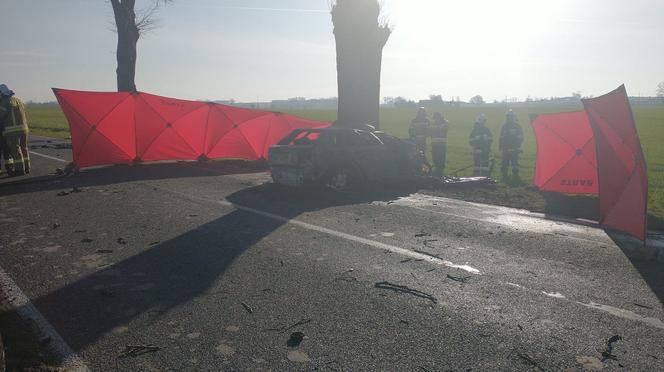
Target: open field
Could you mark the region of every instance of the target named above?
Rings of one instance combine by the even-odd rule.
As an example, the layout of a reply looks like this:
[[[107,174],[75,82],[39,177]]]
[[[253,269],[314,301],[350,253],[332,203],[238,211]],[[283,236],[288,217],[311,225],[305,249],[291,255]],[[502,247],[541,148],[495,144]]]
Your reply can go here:
[[[521,170],[522,182],[508,184],[501,182],[490,195],[475,194],[476,200],[516,206],[542,211],[546,202],[542,196],[531,187],[536,150],[534,135],[529,125],[528,114],[577,110],[581,107],[572,107],[531,106],[514,108],[524,129],[525,139],[521,159]],[[652,216],[661,221],[664,217],[664,140],[664,106],[634,107],[634,113],[649,169],[649,211]],[[468,137],[475,119],[481,112],[488,116],[488,125],[494,134],[493,156],[497,160],[493,176],[497,176],[500,158],[497,146],[497,138],[504,119],[506,107],[490,105],[483,106],[445,107],[442,111],[451,124],[449,131],[447,165],[446,170],[449,172],[472,165],[472,157],[468,142]],[[62,138],[67,138],[69,134],[67,123],[59,107],[29,107],[28,114],[32,133],[36,134]],[[413,109],[381,109],[381,127],[384,131],[400,137],[407,137],[407,125],[414,114]],[[336,116],[336,110],[294,110],[289,113],[312,119],[333,121]],[[462,175],[470,174],[471,169],[458,173]],[[431,109],[428,113],[432,114],[435,110]]]

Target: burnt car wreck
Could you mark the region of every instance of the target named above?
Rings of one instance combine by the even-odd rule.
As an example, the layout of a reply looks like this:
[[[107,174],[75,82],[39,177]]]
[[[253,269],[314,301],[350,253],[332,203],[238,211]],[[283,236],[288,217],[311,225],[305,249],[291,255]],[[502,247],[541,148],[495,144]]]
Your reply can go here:
[[[352,189],[374,183],[410,181],[427,177],[431,169],[423,154],[412,142],[389,135],[383,132],[349,128],[330,127],[317,129],[296,129],[278,143],[269,149],[269,162],[273,180],[278,184],[289,186],[300,186],[327,187],[338,190]]]
[[[395,137],[379,131],[348,128],[331,127],[314,129],[296,129],[278,143],[269,149],[269,162],[272,178],[276,184],[294,187],[325,187],[337,190],[358,189],[371,184],[416,184],[422,187],[447,187],[455,185],[481,185],[492,184],[493,180],[488,177],[436,177],[432,175],[432,168],[424,155],[413,142]]]

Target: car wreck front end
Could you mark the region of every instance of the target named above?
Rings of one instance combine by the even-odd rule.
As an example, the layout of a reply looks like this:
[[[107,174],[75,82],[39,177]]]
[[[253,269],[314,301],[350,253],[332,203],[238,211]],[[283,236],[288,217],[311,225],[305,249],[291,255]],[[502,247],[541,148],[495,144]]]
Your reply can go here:
[[[319,178],[319,174],[314,166],[313,161],[314,142],[320,134],[318,131],[306,130],[295,130],[277,144],[270,147],[268,152],[271,175],[275,183],[286,186],[299,187],[313,184]]]

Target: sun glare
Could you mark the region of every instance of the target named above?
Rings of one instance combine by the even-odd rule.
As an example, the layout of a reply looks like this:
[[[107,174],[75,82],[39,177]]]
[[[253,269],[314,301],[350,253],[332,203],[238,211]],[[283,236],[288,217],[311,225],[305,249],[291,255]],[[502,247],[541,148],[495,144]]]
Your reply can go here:
[[[387,71],[392,68],[395,75],[407,76],[418,70],[417,74],[429,75],[429,81],[447,81],[450,75],[459,75],[454,71],[465,71],[464,76],[469,76],[467,71],[475,71],[474,80],[483,79],[488,85],[493,77],[500,76],[511,84],[510,89],[523,88],[528,83],[523,72],[532,61],[528,56],[529,50],[536,46],[547,33],[558,32],[557,28],[562,27],[560,21],[570,0],[551,1],[537,0],[477,0],[472,2],[439,0],[385,0],[384,4],[384,16],[395,29],[385,52]],[[400,51],[392,53],[390,47]]]

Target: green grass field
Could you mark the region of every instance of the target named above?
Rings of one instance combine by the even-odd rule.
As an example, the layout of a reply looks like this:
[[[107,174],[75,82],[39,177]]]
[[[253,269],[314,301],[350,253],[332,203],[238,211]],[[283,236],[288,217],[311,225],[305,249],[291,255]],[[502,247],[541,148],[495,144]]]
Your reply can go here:
[[[638,130],[648,165],[649,173],[649,213],[661,221],[664,217],[664,106],[653,107],[635,107],[634,112]],[[468,143],[468,137],[475,119],[482,112],[488,117],[488,125],[494,135],[493,155],[497,160],[498,168],[500,155],[497,148],[497,138],[505,117],[506,107],[490,105],[482,106],[445,107],[442,111],[451,124],[448,136],[448,150],[446,170],[449,172],[472,165],[472,156]],[[529,186],[532,182],[533,171],[536,153],[536,143],[528,118],[528,113],[541,113],[579,110],[581,106],[575,107],[528,106],[514,108],[524,129],[525,139],[521,159],[521,168],[522,184],[506,184],[499,181],[498,190],[508,201],[517,198],[536,198],[535,193]],[[68,125],[59,107],[30,107],[27,112],[32,134],[64,138],[69,137]],[[408,125],[414,114],[414,109],[381,109],[381,129],[398,137],[407,138]],[[289,113],[311,119],[333,121],[336,117],[336,110],[296,110]],[[528,207],[529,201],[522,203],[515,203],[519,206]],[[458,174],[463,175],[470,175],[470,169]],[[432,114],[435,110],[431,109],[428,113]]]

